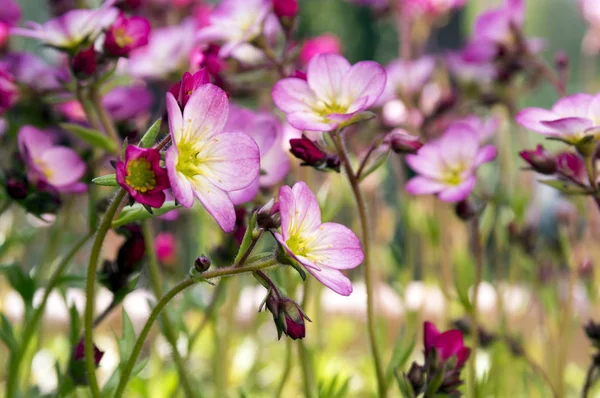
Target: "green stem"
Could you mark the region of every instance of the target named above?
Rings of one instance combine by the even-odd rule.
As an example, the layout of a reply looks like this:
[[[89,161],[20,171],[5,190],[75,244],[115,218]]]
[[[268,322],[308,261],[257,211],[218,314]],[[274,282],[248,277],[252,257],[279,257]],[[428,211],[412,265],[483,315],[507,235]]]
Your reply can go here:
[[[262,261],[251,264],[245,267],[236,267],[234,266],[219,268],[202,273],[203,280],[190,278],[183,280],[166,293],[156,304],[138,337],[128,361],[123,369],[117,389],[114,398],[121,397],[126,386],[146,338],[157,317],[166,305],[179,293],[187,288],[205,280],[232,276],[239,274],[252,272],[268,268],[278,264],[277,260],[273,257],[271,257]]]
[[[288,379],[291,372],[292,354],[292,342],[289,338],[286,341],[286,356],[285,360],[284,369],[279,383],[275,397],[281,397],[286,384]]]
[[[21,340],[21,347],[15,352],[11,353],[8,369],[6,392],[6,397],[12,397],[16,396],[16,391],[18,382],[21,363],[39,323],[50,295],[52,291],[74,256],[85,244],[91,237],[93,233],[89,233],[78,241],[65,256],[59,264],[51,277],[45,290],[40,304],[35,311],[30,319],[26,323]]]
[[[163,296],[163,292],[161,282],[161,275],[157,257],[154,245],[154,239],[151,220],[146,220],[143,224],[143,233],[145,244],[145,249],[148,262],[149,275],[152,288],[154,294],[157,299]],[[172,348],[172,355],[180,377],[180,381],[184,392],[187,397],[193,397],[194,395],[191,382],[187,373],[185,364],[177,347],[177,338],[175,330],[168,315],[165,312],[161,317],[164,328],[164,333],[167,340]]]
[[[92,108],[90,105],[89,101],[85,98],[84,91],[83,87],[80,82],[77,82],[77,85],[75,94],[84,111],[87,120],[90,126],[94,129],[99,130],[100,126]]]
[[[472,331],[471,335],[472,341],[469,367],[469,371],[471,380],[471,391],[470,396],[474,398],[478,397],[477,389],[476,366],[476,357],[479,344],[478,300],[479,288],[482,280],[483,272],[483,254],[481,244],[481,239],[479,225],[479,219],[475,217],[469,221],[470,233],[470,245],[471,251],[475,265],[475,279],[474,283],[472,305],[470,313],[471,321],[472,325],[471,329]]]
[[[86,292],[86,303],[84,321],[85,328],[84,333],[84,339],[85,357],[87,372],[87,377],[92,394],[95,398],[101,397],[96,376],[96,366],[94,361],[93,342],[94,298],[95,295],[94,290],[96,271],[101,249],[106,235],[111,226],[113,220],[126,194],[123,189],[119,189],[115,197],[106,212],[101,222],[96,235],[91,252],[87,271]]]
[[[353,169],[339,132],[332,133],[333,140],[344,167],[356,201],[359,213],[363,241],[365,282],[367,299],[367,327],[369,338],[372,358],[374,363],[378,386],[378,394],[380,398],[387,396],[387,384],[380,352],[377,341],[375,322],[373,272],[371,265],[371,240],[368,213],[366,201],[358,180]]]
[[[310,354],[302,340],[298,340],[298,347],[300,362],[302,370],[302,374],[304,390],[306,398],[311,398],[315,397],[315,391],[313,375],[312,371],[312,363],[311,359]]]
[[[115,145],[116,151],[119,151],[121,146],[121,140],[115,127],[110,117],[103,104],[97,87],[92,86],[90,89],[90,96],[91,102],[97,114],[101,124],[107,135],[114,141]]]

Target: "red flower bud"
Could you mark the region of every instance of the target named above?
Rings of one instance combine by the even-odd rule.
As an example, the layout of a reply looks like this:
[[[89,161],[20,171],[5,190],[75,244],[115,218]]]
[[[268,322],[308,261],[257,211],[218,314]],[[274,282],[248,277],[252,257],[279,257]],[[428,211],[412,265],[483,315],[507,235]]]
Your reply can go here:
[[[292,18],[297,15],[299,9],[297,0],[273,0],[273,10],[276,15],[280,18],[285,17]]]
[[[290,145],[291,147],[290,152],[297,158],[304,161],[304,164],[312,166],[320,166],[325,162],[327,158],[327,154],[323,151],[312,141],[307,138],[303,137],[298,139],[290,139]]]
[[[80,75],[85,77],[90,76],[96,71],[97,65],[96,57],[98,57],[93,45],[86,49],[81,51],[75,55],[72,59],[71,64],[73,72],[77,75]]]
[[[556,160],[554,156],[545,151],[542,145],[538,145],[535,150],[525,150],[520,152],[519,154],[526,162],[530,164],[533,169],[534,170],[542,174],[550,175],[555,173],[557,169],[557,164]]]
[[[206,68],[202,68],[193,75],[186,71],[182,77],[181,81],[171,86],[169,92],[175,97],[182,108],[187,104],[187,102],[195,90],[202,85],[210,82],[209,74]]]
[[[386,140],[389,144],[392,150],[396,153],[405,154],[409,154],[416,153],[419,148],[423,145],[419,137],[409,134],[401,129],[396,129],[390,132],[386,138]]]

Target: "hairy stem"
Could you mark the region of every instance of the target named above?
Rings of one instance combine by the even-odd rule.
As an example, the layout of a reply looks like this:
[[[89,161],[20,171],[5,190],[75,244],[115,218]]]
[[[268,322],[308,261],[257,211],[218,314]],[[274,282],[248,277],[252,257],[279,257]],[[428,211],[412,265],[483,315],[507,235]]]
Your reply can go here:
[[[157,299],[163,296],[163,292],[161,282],[161,275],[154,245],[154,239],[151,220],[146,220],[143,224],[143,233],[145,244],[145,249],[148,262],[149,275],[152,288],[154,294]],[[177,347],[177,338],[175,330],[167,313],[162,313],[161,318],[164,328],[164,334],[168,342],[172,348],[172,355],[179,374],[179,378],[184,392],[187,397],[193,397],[194,395],[191,382],[187,373],[185,364]]]
[[[94,361],[93,340],[94,297],[95,293],[94,291],[97,265],[98,263],[102,246],[107,233],[111,226],[113,219],[120,208],[121,203],[125,197],[126,193],[120,188],[106,212],[99,226],[93,245],[87,270],[86,291],[86,303],[84,319],[84,338],[85,358],[87,373],[87,377],[92,394],[95,398],[100,397],[100,392],[95,374],[96,366]]]
[[[371,240],[367,206],[366,201],[358,180],[350,162],[350,161],[339,132],[331,134],[338,153],[343,164],[357,204],[362,232],[362,241],[364,253],[364,263],[365,281],[367,297],[367,325],[372,357],[375,368],[378,386],[378,391],[379,397],[385,397],[387,394],[387,385],[382,360],[377,341],[375,324],[373,272],[371,265]]]

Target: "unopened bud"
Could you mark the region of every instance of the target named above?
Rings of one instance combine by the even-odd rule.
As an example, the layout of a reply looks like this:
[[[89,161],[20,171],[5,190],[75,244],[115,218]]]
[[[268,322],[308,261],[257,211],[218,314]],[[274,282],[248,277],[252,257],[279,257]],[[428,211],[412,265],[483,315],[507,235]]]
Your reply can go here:
[[[297,0],[273,0],[273,10],[275,14],[276,14],[278,18],[291,18],[295,17],[298,13],[299,9]]]
[[[9,175],[6,180],[5,188],[8,195],[10,198],[17,200],[25,199],[28,194],[28,182],[25,176]]]
[[[542,174],[549,175],[554,174],[557,170],[557,165],[556,158],[552,155],[545,151],[542,145],[538,145],[535,150],[525,150],[520,152],[519,155],[531,166],[533,170]]]
[[[72,59],[71,64],[73,71],[75,75],[79,75],[84,77],[88,77],[92,75],[96,71],[97,65],[96,58],[97,54],[92,44],[88,49],[82,50],[75,55]]]
[[[569,65],[569,58],[565,51],[561,50],[556,53],[555,58],[555,64],[557,69],[561,70],[565,70]]]
[[[422,147],[422,143],[419,137],[409,134],[405,131],[401,129],[396,129],[390,132],[386,138],[386,140],[389,144],[391,148],[395,153],[404,154],[409,154],[416,153],[418,149]]]
[[[206,271],[210,268],[211,264],[211,260],[207,257],[203,255],[197,257],[194,263],[195,270],[201,273]]]
[[[466,221],[470,219],[475,216],[477,212],[475,207],[472,201],[467,198],[467,199],[461,201],[456,204],[455,210],[456,214],[461,220]]]
[[[280,225],[279,210],[279,203],[272,198],[257,212],[257,226],[265,230],[277,229]]]

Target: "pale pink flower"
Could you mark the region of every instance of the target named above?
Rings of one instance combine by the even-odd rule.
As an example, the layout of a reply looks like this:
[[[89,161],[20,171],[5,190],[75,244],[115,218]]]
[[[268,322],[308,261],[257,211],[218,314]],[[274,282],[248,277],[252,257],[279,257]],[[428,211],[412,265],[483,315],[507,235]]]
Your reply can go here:
[[[227,193],[248,187],[257,177],[260,169],[259,149],[255,141],[246,134],[239,132],[225,132],[224,127],[228,117],[229,105],[226,93],[215,85],[205,84],[197,88],[188,101],[182,112],[174,96],[168,92],[166,97],[170,131],[173,144],[166,152],[166,164],[173,194],[178,202],[185,207],[192,207],[195,195],[225,232],[231,232],[234,228],[236,219],[234,206]]]
[[[455,9],[465,6],[466,0],[396,0],[401,3],[402,11],[411,18],[426,17],[433,18],[437,18],[446,14]]]
[[[15,28],[11,29],[11,34],[21,36],[29,37],[37,39],[44,44],[54,47],[67,50],[73,50],[85,43],[93,43],[100,33],[112,23],[117,17],[119,13],[117,9],[112,7],[116,0],[109,0],[103,4],[100,8],[91,10],[83,9],[78,9],[70,11],[41,25],[33,22],[27,22],[29,29],[21,28]]]
[[[371,61],[362,61],[352,66],[343,56],[331,54],[320,54],[311,59],[307,71],[307,79],[293,78],[286,78],[277,82],[272,91],[272,96],[275,103],[281,110],[287,114],[287,121],[294,127],[301,130],[330,131],[348,124],[354,116],[367,109],[375,103],[383,91],[386,81],[386,72],[378,63]]]
[[[411,179],[406,186],[407,192],[414,195],[436,194],[440,200],[447,202],[458,202],[467,198],[475,186],[477,168],[484,163],[492,161],[496,156],[496,148],[490,145],[480,148],[480,136],[470,125],[462,123],[450,125],[441,138],[427,143],[419,149],[416,155],[407,155],[406,160],[410,167],[420,175]]]
[[[46,184],[51,186],[59,192],[81,192],[86,190],[86,185],[79,180],[84,176],[86,170],[86,166],[77,153],[73,149],[62,146],[55,146],[49,133],[37,129],[31,126],[23,126],[19,132],[18,137],[19,150],[27,165],[29,178],[36,183],[42,185]]]
[[[489,140],[496,132],[499,127],[500,123],[500,118],[493,116],[486,118],[479,117],[475,115],[470,115],[454,121],[452,124],[465,124],[469,125],[472,129],[478,133],[481,144]]]
[[[589,28],[584,38],[582,45],[585,52],[590,55],[597,54],[600,49],[600,3],[596,0],[579,0],[579,6],[584,18],[589,25]]]
[[[350,295],[352,291],[352,283],[340,270],[351,269],[356,267],[362,263],[364,256],[359,239],[350,229],[340,224],[330,222],[322,223],[319,205],[315,196],[305,183],[300,180],[291,189],[288,185],[281,187],[279,193],[279,204],[281,220],[281,233],[276,232],[273,234],[279,243],[292,258],[299,263],[312,275],[323,284],[339,294],[346,296]]]
[[[128,55],[133,50],[147,45],[151,26],[149,21],[145,18],[137,16],[127,18],[124,13],[120,13],[117,19],[110,27],[106,33],[104,44],[104,48],[108,54],[119,57],[123,57]]]
[[[394,60],[386,66],[387,79],[385,89],[379,101],[386,101],[395,98],[399,98],[399,95],[407,96],[411,96],[419,93],[432,77],[436,65],[434,57],[426,56],[411,61],[401,60]]]

